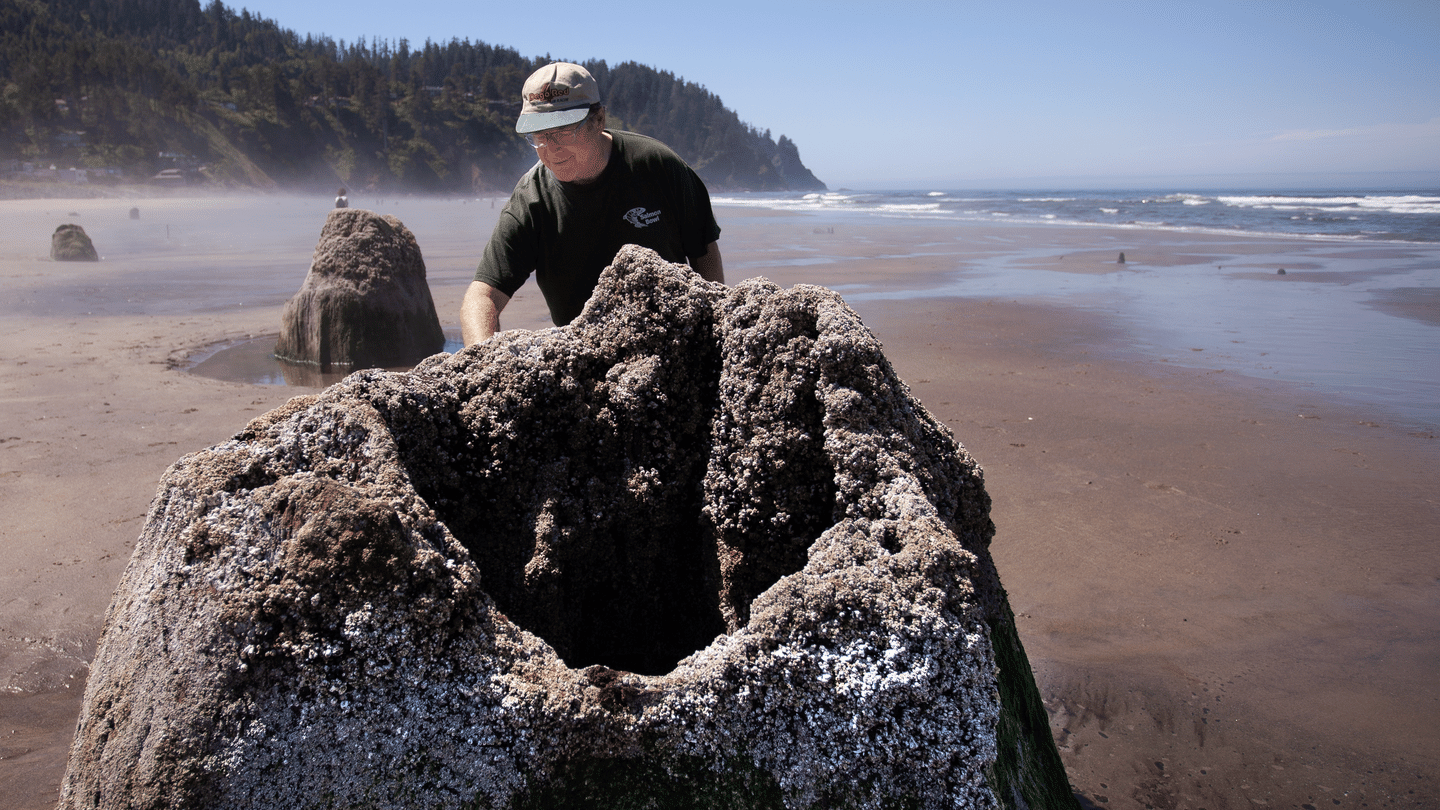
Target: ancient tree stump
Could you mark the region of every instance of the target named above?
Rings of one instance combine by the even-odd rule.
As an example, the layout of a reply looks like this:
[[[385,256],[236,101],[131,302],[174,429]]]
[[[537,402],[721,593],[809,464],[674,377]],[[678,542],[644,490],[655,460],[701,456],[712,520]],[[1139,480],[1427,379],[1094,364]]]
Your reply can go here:
[[[407,374],[368,370],[262,416],[225,444],[183,458],[167,472],[113,603],[93,666],[63,788],[62,807],[363,807],[954,808],[1075,807],[990,553],[990,505],[979,466],[898,379],[875,338],[835,292],[805,285],[785,291],[760,278],[725,288],[634,246],[621,250],[581,316],[567,328],[509,332],[455,354],[431,357]]]
[[[332,209],[317,244],[311,267],[298,293],[287,302],[282,314],[282,330],[274,352],[283,361],[317,365],[324,372],[380,367],[408,366],[443,349],[445,339],[426,280],[424,260],[414,236],[398,219],[359,209]]]
[[[98,254],[91,240],[79,224],[67,223],[58,226],[52,235],[51,258],[56,261],[98,261]]]

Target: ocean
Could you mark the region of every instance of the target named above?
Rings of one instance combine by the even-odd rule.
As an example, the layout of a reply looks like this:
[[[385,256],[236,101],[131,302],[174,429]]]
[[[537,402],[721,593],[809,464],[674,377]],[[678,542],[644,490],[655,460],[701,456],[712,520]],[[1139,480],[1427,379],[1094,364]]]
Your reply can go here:
[[[813,212],[844,212],[894,218],[1110,227],[1235,235],[1300,236],[1340,239],[1440,243],[1440,191],[1343,191],[1283,192],[1227,191],[1150,191],[920,191],[721,194],[713,198],[714,204]]]
[[[932,191],[722,194],[713,197],[716,205],[810,214],[825,227],[859,220],[916,225],[916,251],[954,253],[955,271],[947,283],[920,289],[874,291],[862,285],[840,290],[848,300],[950,296],[1026,300],[1093,310],[1126,331],[1129,355],[1185,366],[1221,370],[1293,384],[1314,394],[1371,409],[1380,418],[1433,434],[1440,426],[1440,191],[1174,191]],[[1095,228],[1095,246],[1124,251],[1128,231],[1138,243],[1159,240],[1189,260],[1157,266],[1132,259],[1104,273],[1058,272],[1054,260],[1075,249],[1077,229]],[[976,252],[973,224],[1027,226],[1008,244]],[[822,249],[802,260],[809,265],[846,260]],[[1049,227],[1069,232],[1064,240],[1035,239]],[[740,267],[737,278],[752,274]]]

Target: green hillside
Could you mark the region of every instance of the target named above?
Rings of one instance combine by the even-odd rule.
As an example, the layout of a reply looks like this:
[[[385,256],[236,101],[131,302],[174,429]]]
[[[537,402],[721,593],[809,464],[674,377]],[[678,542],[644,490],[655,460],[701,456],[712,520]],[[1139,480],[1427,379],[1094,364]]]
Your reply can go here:
[[[359,190],[467,193],[508,191],[535,154],[513,130],[522,80],[546,61],[522,56],[512,49],[459,39],[412,49],[406,40],[345,42],[303,35],[215,0],[203,9],[197,0],[0,0],[0,174],[36,167],[86,168],[91,182],[147,182],[163,171],[173,181],[241,188],[326,189],[342,184]],[[822,190],[825,186],[802,165],[794,142],[747,124],[704,87],[651,67],[628,62],[612,66],[602,61],[586,63],[605,93],[612,126],[652,135],[669,144],[696,168],[712,190]]]

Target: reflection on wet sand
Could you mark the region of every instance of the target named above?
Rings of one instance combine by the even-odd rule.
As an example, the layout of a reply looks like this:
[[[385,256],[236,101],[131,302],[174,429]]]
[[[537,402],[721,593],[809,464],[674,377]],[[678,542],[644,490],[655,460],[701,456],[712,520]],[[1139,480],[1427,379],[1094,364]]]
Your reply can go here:
[[[293,363],[281,360],[273,354],[277,336],[272,334],[223,344],[191,357],[194,364],[185,369],[190,373],[209,378],[241,383],[309,388],[323,388],[340,381],[358,369],[345,367],[338,371],[324,370],[319,365]],[[462,348],[458,337],[447,335],[444,352],[454,352]],[[408,371],[412,366],[386,368],[391,371]]]

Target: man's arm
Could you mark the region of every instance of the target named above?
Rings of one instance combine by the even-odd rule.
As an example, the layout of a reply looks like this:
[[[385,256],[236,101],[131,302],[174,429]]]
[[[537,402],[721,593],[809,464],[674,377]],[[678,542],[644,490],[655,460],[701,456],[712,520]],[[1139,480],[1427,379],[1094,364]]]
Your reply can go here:
[[[482,342],[501,330],[499,315],[510,299],[508,295],[482,281],[472,281],[462,301],[461,314],[462,338],[466,347]]]
[[[709,281],[724,283],[723,263],[717,242],[710,242],[704,255],[697,257],[691,257],[690,264],[703,278]]]

